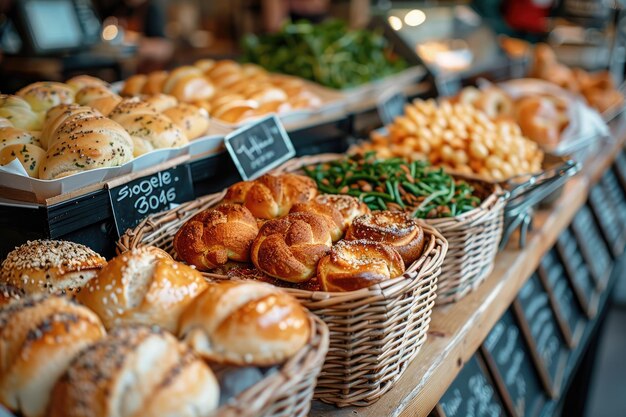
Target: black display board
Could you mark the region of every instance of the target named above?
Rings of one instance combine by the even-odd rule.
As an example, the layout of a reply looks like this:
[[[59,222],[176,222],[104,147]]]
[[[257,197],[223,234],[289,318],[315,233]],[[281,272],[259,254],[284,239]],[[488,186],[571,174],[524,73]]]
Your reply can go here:
[[[601,180],[601,184],[605,191],[605,193],[609,198],[612,204],[618,224],[616,225],[620,232],[621,244],[620,250],[618,256],[622,253],[626,244],[626,197],[625,190],[616,175],[612,169],[608,169],[605,173]]]
[[[574,218],[572,224],[572,229],[576,237],[579,248],[587,265],[588,265],[597,287],[599,291],[603,291],[606,287],[612,270],[612,259],[608,249],[593,216],[591,209],[586,204],[579,209]]]
[[[453,382],[441,398],[439,403],[435,409],[435,415],[439,417],[464,417],[468,416],[481,417],[499,417],[505,415],[505,409],[497,389],[491,378],[481,355],[478,351],[463,367]]]
[[[589,203],[598,221],[604,237],[610,248],[612,254],[615,258],[621,254],[623,244],[621,236],[622,232],[617,218],[616,211],[611,202],[605,190],[601,184],[597,184],[589,191]]]
[[[127,229],[135,226],[148,215],[167,210],[181,203],[192,200],[194,196],[193,185],[190,172],[189,164],[176,166],[153,174],[144,176],[124,184],[117,186],[108,189],[110,202],[113,212],[118,236],[122,235]]]
[[[524,285],[520,291],[513,307],[516,316],[530,349],[533,360],[544,385],[551,397],[555,398],[559,396],[567,363],[568,351],[566,342],[559,329],[559,325],[552,306],[549,294],[544,287],[543,283],[537,274],[533,274]]]
[[[226,136],[224,140],[227,149],[241,176],[244,180],[253,179],[259,176],[295,156],[295,150],[291,141],[282,124],[275,115],[270,115],[235,131]]]
[[[597,314],[599,299],[599,295],[596,284],[582,255],[574,234],[570,228],[565,228],[558,238],[556,246],[562,260],[565,270],[574,290],[577,299],[588,317],[593,318]]]
[[[485,360],[497,384],[503,388],[501,395],[504,403],[512,417],[537,417],[547,400],[543,386],[532,360],[531,354],[512,310],[507,310],[493,328],[485,340],[481,349],[485,356]]]
[[[556,249],[552,248],[544,256],[541,260],[537,273],[544,284],[547,291],[562,333],[570,348],[575,348],[579,344],[584,332],[587,320],[584,312],[581,308],[577,301],[569,279]]]

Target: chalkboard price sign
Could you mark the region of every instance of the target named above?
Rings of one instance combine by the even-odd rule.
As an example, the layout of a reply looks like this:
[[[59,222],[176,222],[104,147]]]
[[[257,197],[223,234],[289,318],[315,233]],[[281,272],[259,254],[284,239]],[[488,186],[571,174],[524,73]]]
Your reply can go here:
[[[556,249],[552,248],[542,258],[537,272],[543,283],[551,299],[555,314],[564,337],[571,348],[575,347],[579,344],[585,329],[586,319],[583,312],[576,301],[574,292],[569,281]]]
[[[583,309],[589,318],[593,318],[597,314],[597,310],[599,301],[599,294],[596,290],[596,284],[592,277],[578,246],[575,236],[569,228],[566,228],[558,238],[556,246],[563,260],[564,266],[578,300]]]
[[[244,180],[253,179],[259,176],[295,156],[295,151],[293,145],[282,124],[275,115],[270,115],[250,125],[242,127],[226,136],[224,140],[227,149],[241,176]]]
[[[511,310],[507,310],[493,328],[483,343],[486,363],[491,371],[497,384],[504,387],[503,398],[510,414],[515,417],[537,417],[547,399],[543,387],[533,363],[530,353],[514,315]]]
[[[480,353],[476,353],[465,365],[451,385],[442,397],[436,409],[438,417],[464,417],[468,416],[481,417],[499,417],[505,415],[503,404],[497,391],[480,356]]]
[[[606,288],[612,269],[612,260],[607,248],[598,228],[590,208],[585,205],[578,211],[573,220],[572,225],[577,240],[584,259],[589,266],[597,287],[600,291]]]
[[[522,288],[514,305],[514,310],[532,354],[534,360],[545,387],[553,398],[557,396],[560,390],[567,362],[567,348],[564,340],[559,330],[558,322],[550,302],[550,298],[537,274],[533,274]]]
[[[404,112],[404,107],[406,103],[406,96],[401,92],[391,92],[393,93],[383,94],[378,104],[378,110],[379,116],[383,124],[386,125],[391,124],[396,117],[402,115]]]
[[[168,169],[138,178],[125,184],[109,188],[109,196],[118,235],[119,237],[129,228],[136,226],[141,220],[149,215],[170,209],[176,205],[194,199],[194,194],[189,165],[179,165]]]

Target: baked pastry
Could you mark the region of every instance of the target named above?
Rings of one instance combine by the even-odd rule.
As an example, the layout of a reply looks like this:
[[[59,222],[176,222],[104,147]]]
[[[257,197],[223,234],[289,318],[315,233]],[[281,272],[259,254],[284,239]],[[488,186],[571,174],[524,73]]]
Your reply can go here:
[[[136,157],[156,149],[179,147],[189,142],[183,131],[177,126],[166,116],[157,112],[155,109],[142,102],[136,98],[132,99],[125,99],[108,115],[112,120],[120,124],[129,133],[132,138],[134,146],[134,156]]]
[[[238,365],[271,366],[283,362],[298,352],[307,342],[310,336],[310,324],[305,310],[296,300],[279,289],[268,284],[249,281],[222,281],[209,284],[208,288],[191,303],[181,316],[179,328],[179,335],[196,353],[204,358],[216,363]]]
[[[33,240],[21,245],[9,253],[3,262],[0,271],[0,280],[4,283],[12,285],[23,290],[28,294],[64,292],[77,293],[106,265],[106,260],[101,256],[86,246],[74,242],[54,240]]]
[[[40,141],[43,148],[47,149],[51,146],[53,141],[59,136],[59,128],[67,121],[71,119],[72,123],[74,123],[83,118],[88,118],[101,115],[98,111],[90,107],[76,104],[62,104],[53,107],[49,110],[46,113],[40,136]]]
[[[105,331],[98,317],[88,309],[60,296],[40,295],[15,300],[0,310],[0,403],[14,412],[20,412],[23,417],[40,417],[44,415],[54,384],[63,373],[75,355],[87,346],[105,336]]]
[[[310,201],[306,203],[300,203],[296,204],[292,207],[291,212],[309,212],[319,214],[325,216],[331,221],[330,226],[331,235],[333,242],[340,240],[343,236],[347,228],[357,216],[370,213],[368,206],[357,198],[349,195],[342,195],[320,194]]]
[[[237,99],[238,100],[233,100],[221,105],[214,105],[212,115],[214,117],[228,123],[237,123],[252,116],[254,111],[258,108],[258,103],[251,100]]]
[[[201,70],[192,66],[181,66],[170,72],[163,85],[162,92],[174,96],[180,101],[190,101],[208,99],[214,94],[214,87],[203,74]]]
[[[314,276],[317,264],[320,258],[331,249],[332,241],[327,219],[323,216],[311,213],[291,213],[284,217],[268,221],[264,223],[252,245],[251,252],[251,259],[253,263],[259,270],[272,277],[285,281],[297,283],[305,281]]]
[[[8,126],[4,127],[0,127],[0,149],[6,146],[16,144],[26,144],[35,145],[41,147],[39,138],[40,136],[38,132],[27,131],[20,129]]]
[[[316,196],[317,188],[313,180],[305,176],[285,173],[287,174],[266,174],[253,181],[245,181],[234,184],[228,190],[224,198],[224,202],[242,204],[248,208],[255,217],[263,219],[270,219],[282,216],[288,213],[294,204],[308,202]]]
[[[47,416],[52,417],[148,417],[166,416],[187,417],[207,416],[217,407],[219,399],[219,387],[216,379],[210,368],[194,355],[171,335],[155,327],[126,326],[112,330],[108,336],[84,350],[78,355],[55,385]]]
[[[79,90],[76,94],[75,99],[76,103],[94,108],[104,115],[108,115],[122,100],[120,96],[114,93],[104,85],[93,85],[91,86],[87,86]]]
[[[124,128],[117,123],[92,111],[87,111],[83,113],[70,115],[61,122],[51,137],[47,137],[47,154],[40,166],[38,178],[47,180],[54,179],[97,168],[119,166],[131,160],[133,155],[133,141]]]
[[[20,97],[13,95],[0,95],[0,117],[7,119],[14,127],[25,130],[41,130],[42,125],[45,114],[40,112],[36,112],[31,108],[30,104]]]
[[[234,204],[223,204],[212,209],[205,210],[195,215],[180,228],[174,238],[173,245],[180,259],[202,271],[210,270],[224,264],[228,261],[246,262],[250,261],[250,248],[258,233],[258,229],[256,220],[249,210],[243,206]]]
[[[156,324],[169,331],[175,332],[178,318],[185,306],[207,286],[206,282],[200,273],[185,265],[173,261],[169,254],[155,247],[143,247],[125,252],[110,260],[106,267],[77,295],[77,300],[90,308],[100,316],[106,328],[110,329],[116,325],[127,323],[135,323],[151,325]]]
[[[44,112],[54,106],[61,104],[68,104],[74,102],[74,90],[69,86],[65,84],[56,82],[45,81],[31,84],[17,91],[16,95],[22,98],[29,103],[33,111],[38,112]]]
[[[100,86],[108,88],[110,87],[109,83],[108,83],[103,80],[96,77],[91,76],[82,74],[82,75],[74,76],[66,81],[65,83],[77,92],[82,89],[86,87],[95,86]]]
[[[5,165],[16,159],[18,159],[21,164],[30,177],[34,178],[38,178],[39,167],[41,162],[45,157],[46,152],[38,146],[31,144],[13,144],[0,148],[0,165]]]
[[[425,238],[423,230],[416,219],[412,217],[407,213],[398,211],[374,211],[369,214],[363,215],[356,218],[347,230],[345,240],[366,240],[383,243],[391,246],[400,254],[404,262],[407,267],[421,256],[425,242]]]
[[[25,292],[17,287],[7,284],[0,284],[0,310],[13,301],[18,300],[25,296]]]
[[[174,96],[159,93],[152,95],[145,95],[141,96],[141,100],[146,103],[153,108],[158,112],[162,112],[174,106],[178,105],[178,101]]]
[[[147,76],[144,74],[135,74],[127,79],[124,84],[120,92],[121,95],[127,97],[137,96],[137,95],[141,94],[147,80]]]
[[[13,127],[14,127],[10,120],[4,117],[0,117],[0,128]]]
[[[317,278],[323,291],[332,292],[353,291],[373,285],[389,279],[398,277],[404,273],[405,268],[402,257],[392,246],[367,240],[358,240],[348,241],[342,240],[335,245],[328,254],[320,259],[317,269]]]
[[[516,106],[516,119],[524,135],[541,145],[548,146],[556,146],[560,139],[561,129],[559,123],[559,112],[554,102],[547,97],[525,97],[518,100]]]
[[[185,133],[186,136],[190,141],[206,134],[209,128],[210,123],[209,114],[204,108],[198,107],[192,104],[182,102],[174,106],[166,109],[162,112],[166,116]]]

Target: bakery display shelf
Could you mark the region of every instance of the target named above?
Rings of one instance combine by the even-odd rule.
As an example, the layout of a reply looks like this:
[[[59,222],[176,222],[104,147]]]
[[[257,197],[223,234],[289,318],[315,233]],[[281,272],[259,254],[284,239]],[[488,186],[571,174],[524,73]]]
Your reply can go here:
[[[619,119],[612,125],[612,133],[617,139],[611,146],[607,146],[594,158],[588,162],[580,174],[566,184],[562,195],[550,209],[538,211],[535,216],[533,229],[529,234],[526,247],[520,250],[513,242],[497,255],[494,271],[477,290],[456,303],[434,309],[428,335],[428,339],[417,358],[409,364],[405,373],[394,388],[373,405],[361,408],[355,407],[337,408],[317,402],[313,403],[310,417],[340,417],[427,416],[438,402],[466,362],[470,359],[503,313],[508,309],[522,287],[537,268],[544,254],[553,247],[559,235],[572,221],[575,215],[586,200],[588,192],[610,166],[626,142],[626,121]]]

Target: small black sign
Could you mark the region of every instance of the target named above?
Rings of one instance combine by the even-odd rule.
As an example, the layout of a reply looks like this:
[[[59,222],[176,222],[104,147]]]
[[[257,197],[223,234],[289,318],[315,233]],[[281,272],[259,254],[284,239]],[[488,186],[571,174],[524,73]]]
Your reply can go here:
[[[612,268],[612,260],[607,247],[594,219],[590,208],[586,205],[581,207],[575,216],[572,223],[572,227],[584,259],[589,268],[596,283],[596,287],[601,291],[605,289],[609,280]]]
[[[540,262],[538,273],[544,284],[546,289],[551,297],[552,304],[563,335],[571,348],[575,348],[579,344],[585,329],[586,322],[586,318],[584,313],[577,302],[575,296],[563,265],[555,248],[553,248],[544,255]]]
[[[383,125],[391,124],[396,117],[402,115],[404,112],[404,108],[406,104],[406,96],[401,92],[395,92],[393,93],[383,94],[378,104],[378,113]]]
[[[127,229],[135,226],[144,218],[149,215],[170,209],[178,204],[194,199],[194,194],[189,165],[185,164],[174,167],[145,176],[115,187],[109,188],[109,195],[118,235],[122,235]]]
[[[241,176],[244,180],[253,179],[259,176],[295,156],[295,151],[290,139],[282,124],[275,115],[270,115],[250,125],[241,128],[224,137],[225,145]]]
[[[559,330],[559,325],[551,304],[549,296],[537,274],[533,274],[519,292],[517,300],[514,305],[514,309],[531,350],[536,366],[541,370],[540,375],[545,381],[546,387],[553,398],[557,396],[560,391],[567,362],[568,352],[565,340]]]
[[[486,361],[494,376],[494,380],[506,389],[503,395],[505,404],[509,404],[509,413],[515,417],[537,417],[547,400],[543,387],[533,363],[529,349],[523,337],[512,310],[507,310],[489,333],[483,344]]]
[[[589,198],[589,203],[592,209],[599,221],[600,228],[604,237],[610,248],[613,256],[618,256],[622,253],[623,247],[621,233],[623,228],[619,226],[616,212],[613,208],[605,189],[601,185],[596,185],[590,189]]]
[[[577,298],[582,308],[585,312],[588,318],[592,318],[596,316],[599,300],[599,294],[596,288],[596,284],[582,255],[575,237],[570,228],[565,228],[558,238],[556,246],[563,260],[563,264],[571,283]]]
[[[504,407],[496,388],[493,383],[478,351],[464,366],[453,382],[442,397],[437,408],[439,417],[464,417],[468,416],[483,417],[499,417],[505,415]]]

